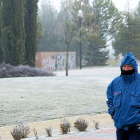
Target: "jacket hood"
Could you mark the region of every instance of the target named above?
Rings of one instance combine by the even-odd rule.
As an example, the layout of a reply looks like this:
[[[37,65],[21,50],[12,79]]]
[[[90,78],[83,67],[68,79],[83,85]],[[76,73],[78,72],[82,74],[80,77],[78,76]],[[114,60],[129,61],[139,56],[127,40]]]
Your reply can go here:
[[[121,69],[123,65],[130,65],[134,68],[135,72],[135,76],[137,76],[138,72],[138,65],[135,58],[131,52],[130,52],[126,53],[126,54],[121,63],[120,67]]]

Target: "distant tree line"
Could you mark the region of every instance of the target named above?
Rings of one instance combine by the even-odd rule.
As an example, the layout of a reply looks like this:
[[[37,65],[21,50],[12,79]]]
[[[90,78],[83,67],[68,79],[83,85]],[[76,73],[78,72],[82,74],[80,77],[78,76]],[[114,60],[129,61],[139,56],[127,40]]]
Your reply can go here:
[[[140,1],[139,3],[135,10],[128,9],[128,11],[124,11],[122,14],[122,16],[123,20],[119,27],[116,35],[114,39],[112,44],[115,51],[115,55],[116,57],[120,54],[122,54],[124,56],[126,52],[131,52],[135,55],[136,59],[140,60]]]
[[[79,29],[80,25],[79,24],[78,11],[81,9],[83,13],[82,22],[82,29],[81,27],[82,35],[82,39],[81,37],[82,45],[82,58],[87,66],[102,65],[106,65],[109,57],[108,48],[108,42],[111,42],[114,50],[115,50],[115,54],[116,58],[120,54],[124,55],[126,52],[131,51],[135,55],[137,59],[140,59],[140,28],[139,29],[140,23],[140,3],[133,11],[129,10],[129,11],[120,12],[115,6],[112,0],[95,0],[91,3],[87,0],[61,0],[60,12],[56,10],[51,4],[51,0],[42,0],[41,6],[40,10],[39,15],[42,21],[44,33],[44,37],[41,40],[39,46],[38,51],[67,51],[67,43],[61,40],[67,37],[67,38],[72,36],[72,29],[75,28],[75,32],[77,32],[77,36],[75,33],[74,39],[69,46],[69,51],[76,51],[76,56],[77,66],[79,63]],[[63,7],[67,4],[69,4],[70,13],[69,16],[67,14],[67,19],[63,20],[66,14],[65,8]],[[67,34],[61,29],[64,28]]]
[[[37,49],[37,28],[38,22],[37,22],[38,0],[0,0],[0,49],[0,62],[3,62],[8,63],[14,66],[22,64],[26,64],[30,66],[34,66],[35,62],[35,56]]]
[[[116,33],[122,19],[121,14],[115,6],[112,1],[113,0],[95,0],[91,3],[87,0],[61,0],[61,2],[60,11],[56,11],[56,9],[51,5],[51,1],[49,0],[42,0],[41,7],[39,11],[39,15],[41,19],[43,24],[44,36],[41,40],[41,41],[39,45],[38,51],[67,51],[67,50],[76,52],[76,54],[77,66],[79,63],[79,38],[79,31],[81,30],[82,52],[82,58],[85,62],[86,66],[103,65],[107,65],[107,61],[109,57],[109,53],[107,48],[108,46],[107,44],[108,40],[112,39]],[[78,16],[78,11],[82,9],[83,16],[81,20],[81,21],[82,26],[80,30],[80,19]],[[69,13],[68,15],[68,11],[69,9]],[[67,4],[67,9],[66,7]]]
[[[58,11],[53,7],[50,0],[42,0],[40,8],[38,13],[38,0],[11,0],[13,1],[5,0],[0,0],[0,62],[4,62],[16,66],[16,65],[25,64],[32,66],[36,65],[35,64],[35,56],[37,51],[44,51],[51,52],[56,51],[60,52],[63,51],[67,52],[67,58],[66,65],[68,68],[68,51],[76,51],[76,61],[78,66],[80,57],[79,51],[79,41],[80,39],[79,34],[81,31],[82,53],[82,59],[86,66],[103,65],[107,65],[107,61],[109,57],[108,46],[108,41],[112,42],[113,49],[115,50],[115,55],[116,57],[120,54],[124,55],[126,52],[131,51],[140,61],[140,2],[134,11],[130,11],[132,10],[121,12],[116,8],[112,0],[93,0],[92,3],[87,0],[61,0],[60,10]],[[82,9],[83,15],[81,19],[81,28],[80,25],[80,19],[78,16],[78,11]]]

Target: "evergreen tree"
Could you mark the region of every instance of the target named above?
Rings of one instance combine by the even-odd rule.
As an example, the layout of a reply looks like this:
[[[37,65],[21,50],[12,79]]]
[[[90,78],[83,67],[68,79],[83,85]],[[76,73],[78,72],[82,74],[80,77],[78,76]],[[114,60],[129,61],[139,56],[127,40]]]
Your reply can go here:
[[[35,64],[35,57],[37,49],[37,15],[38,5],[37,7],[38,0],[26,0],[25,7],[25,54],[26,64],[31,65],[29,66],[34,66]]]
[[[127,53],[125,52],[132,52],[139,61],[140,59],[140,13],[139,15],[140,11],[140,4],[139,4],[135,11],[133,12],[135,13],[131,12],[125,12],[124,15],[124,20],[119,28],[119,30],[116,36],[115,35],[115,39],[112,44],[115,51],[115,55],[118,56],[120,54],[124,55],[123,56]]]
[[[85,54],[85,58],[87,62],[87,65],[106,65],[106,62],[109,57],[108,55],[109,51],[107,49],[107,41],[110,37],[112,38],[116,32],[117,30],[115,29],[119,26],[122,19],[117,9],[114,5],[111,0],[94,0],[93,3],[93,7],[92,7],[88,10],[87,17],[88,17],[85,24],[88,28],[88,32],[89,32],[86,38],[85,44],[86,48]]]
[[[87,35],[85,39],[86,40],[84,44],[85,48],[85,55],[86,65],[89,66],[96,66],[100,65],[100,66],[102,65],[103,66],[107,64],[106,61],[107,61],[109,57],[108,56],[108,50],[106,49],[107,45],[107,44],[106,40],[101,37],[98,33],[92,33],[91,35],[91,33]]]
[[[0,63],[4,61],[3,58],[4,60],[3,55],[3,51],[1,41],[1,32],[2,34],[1,29],[2,16],[1,11],[2,13],[1,9],[2,10],[1,0],[0,1]]]
[[[122,23],[122,18],[121,14],[115,6],[112,1],[113,0],[94,0],[93,3],[93,11],[95,18],[95,25],[98,25],[99,26],[98,30],[99,29],[101,36],[107,39],[108,40],[113,38],[117,32],[118,30],[119,25]]]
[[[103,35],[101,35],[101,27],[99,26],[99,22],[97,25],[97,19],[98,17],[96,15],[95,10],[94,12],[95,9],[89,5],[90,6],[86,8],[85,26],[87,30],[87,35],[85,37],[85,42],[84,40],[85,48],[85,55],[86,65],[90,66],[101,65],[103,66],[106,65],[106,62],[108,58],[108,50],[106,49],[107,47],[107,43],[106,38],[103,37]]]
[[[41,39],[44,35],[42,22],[39,16],[37,16],[37,48],[38,50],[38,46],[41,40]]]
[[[83,13],[82,24],[82,49],[82,54],[86,61],[86,63],[88,66],[95,65],[106,65],[106,62],[108,58],[107,42],[110,38],[111,40],[117,32],[117,28],[118,28],[122,19],[121,15],[117,9],[114,5],[111,0],[94,0],[92,5],[89,4],[89,0],[82,0],[78,1],[75,1],[73,8],[73,15],[75,18],[76,19],[77,14],[79,10],[80,9],[81,9]],[[78,22],[77,20],[77,24],[79,24]]]
[[[57,19],[57,15],[60,13],[56,12],[56,10],[52,5],[50,0],[45,0],[41,2],[41,7],[39,11],[39,16],[42,22],[43,28],[44,36],[41,40],[39,44],[38,51],[47,51],[51,52],[56,51],[64,51],[65,49],[64,44],[59,41],[58,42],[58,38],[56,34],[54,37],[53,30],[57,28],[54,25],[53,21],[58,22],[56,21]]]
[[[4,59],[5,63],[9,63],[13,65],[15,65],[24,64],[25,60],[25,36],[24,19],[24,0],[6,0],[2,0],[2,45],[4,53]]]
[[[140,2],[139,2],[137,7],[136,7],[134,11],[134,15],[135,17],[139,17],[140,15]]]
[[[100,31],[101,30],[99,26],[95,21],[98,20],[95,18],[96,13],[94,13],[94,9],[93,6],[90,5],[88,0],[82,0],[80,1],[76,1],[74,4],[73,10],[73,14],[76,18],[76,14],[79,9],[81,9],[83,14],[82,21],[82,45],[82,54],[86,62],[86,65],[90,66],[97,65],[106,65],[106,61],[108,58],[108,51],[106,49],[107,46],[106,43],[107,42],[106,39],[101,36]]]

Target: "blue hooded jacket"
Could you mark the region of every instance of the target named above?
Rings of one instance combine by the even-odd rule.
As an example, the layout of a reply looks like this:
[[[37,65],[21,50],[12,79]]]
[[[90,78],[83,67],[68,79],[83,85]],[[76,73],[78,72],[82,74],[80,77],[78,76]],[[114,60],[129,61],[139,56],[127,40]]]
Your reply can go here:
[[[123,65],[130,65],[134,67],[135,73],[131,75],[122,75],[118,77],[115,78],[109,85],[107,91],[107,104],[109,109],[108,110],[109,114],[112,115],[112,116],[114,120],[114,124],[117,129],[121,129],[128,130],[129,128],[138,124],[140,124],[140,74],[138,74],[138,66],[135,58],[132,53],[127,53],[121,63],[120,69],[121,69]]]

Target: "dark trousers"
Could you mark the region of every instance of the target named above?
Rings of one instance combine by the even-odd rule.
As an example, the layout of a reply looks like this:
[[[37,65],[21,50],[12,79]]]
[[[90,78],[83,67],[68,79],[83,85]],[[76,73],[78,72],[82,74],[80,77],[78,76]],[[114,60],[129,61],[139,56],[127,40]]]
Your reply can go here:
[[[127,130],[121,129],[117,129],[116,133],[117,137],[117,140],[140,140],[140,126],[136,126],[132,127]]]

